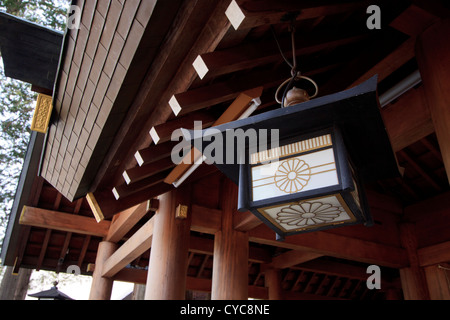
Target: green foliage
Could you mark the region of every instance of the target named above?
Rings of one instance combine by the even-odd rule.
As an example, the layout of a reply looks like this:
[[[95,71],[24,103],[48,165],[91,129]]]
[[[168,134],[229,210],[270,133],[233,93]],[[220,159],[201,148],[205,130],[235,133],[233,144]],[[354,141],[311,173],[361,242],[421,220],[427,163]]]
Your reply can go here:
[[[0,244],[2,239],[15,193],[16,188],[30,136],[30,125],[37,95],[31,91],[31,85],[26,83],[5,77],[3,69],[3,63],[0,56],[0,150]],[[0,10],[53,29],[63,31],[66,24],[68,7],[71,3],[67,0],[0,0]]]
[[[69,0],[0,0],[0,8],[8,13],[45,26],[62,31],[65,29],[67,12],[69,3]]]
[[[1,71],[2,84],[0,88],[0,118],[1,122],[0,129],[0,139],[1,143],[0,154],[0,223],[3,228],[6,223],[6,219],[10,209],[15,193],[17,182],[19,178],[30,135],[30,126],[33,109],[33,103],[36,99],[36,94],[30,91],[30,85],[4,77]]]

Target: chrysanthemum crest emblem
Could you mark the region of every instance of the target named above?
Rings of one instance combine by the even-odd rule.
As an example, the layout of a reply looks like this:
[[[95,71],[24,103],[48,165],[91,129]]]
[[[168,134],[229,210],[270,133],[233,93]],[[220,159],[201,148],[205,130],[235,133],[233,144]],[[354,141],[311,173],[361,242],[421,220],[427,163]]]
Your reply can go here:
[[[282,208],[277,214],[276,218],[280,224],[285,224],[291,226],[307,226],[331,222],[340,216],[340,214],[344,211],[342,207],[333,205],[328,203],[305,201]]]
[[[282,191],[288,193],[293,193],[301,191],[308,183],[311,177],[311,170],[309,166],[305,161],[295,158],[283,161],[279,166],[274,176],[275,183],[278,188]]]

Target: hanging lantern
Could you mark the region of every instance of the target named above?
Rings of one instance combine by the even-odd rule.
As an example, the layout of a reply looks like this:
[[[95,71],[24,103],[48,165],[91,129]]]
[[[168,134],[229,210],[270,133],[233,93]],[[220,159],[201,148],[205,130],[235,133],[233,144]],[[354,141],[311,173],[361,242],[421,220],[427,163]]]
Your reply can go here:
[[[286,108],[278,109],[204,130],[200,133],[182,129],[185,138],[202,151],[208,162],[212,145],[222,140],[222,149],[215,152],[211,160],[219,169],[239,186],[238,209],[242,211],[250,211],[275,231],[280,238],[289,235],[360,223],[371,226],[372,222],[363,186],[366,182],[399,175],[397,162],[381,117],[376,90],[377,80],[376,76],[358,86],[345,91],[311,100]],[[246,140],[245,146],[236,143],[237,135],[229,134],[237,131],[248,138],[257,135],[257,141]],[[217,161],[217,153],[223,153],[223,161]],[[264,146],[263,142],[271,140],[271,144]],[[250,136],[249,131],[257,134]]]

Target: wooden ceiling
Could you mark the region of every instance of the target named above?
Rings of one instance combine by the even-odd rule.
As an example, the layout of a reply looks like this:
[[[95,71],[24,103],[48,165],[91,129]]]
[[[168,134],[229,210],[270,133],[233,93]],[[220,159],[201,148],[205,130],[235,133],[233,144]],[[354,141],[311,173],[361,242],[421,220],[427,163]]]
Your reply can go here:
[[[241,10],[248,10],[249,20],[236,31],[224,14],[230,1],[223,1],[210,8],[210,15],[203,15],[204,29],[197,29],[199,36],[190,40],[182,38],[189,28],[200,23],[196,6],[187,8],[180,7],[177,15],[184,18],[184,25],[174,30],[161,48],[160,55],[166,55],[173,51],[186,53],[170,63],[157,64],[159,60],[154,61],[140,90],[130,109],[128,118],[124,121],[98,171],[90,190],[94,192],[106,219],[119,211],[171,189],[164,180],[175,166],[170,159],[170,152],[174,144],[169,138],[176,128],[192,128],[195,120],[201,120],[204,127],[209,127],[216,121],[241,92],[263,86],[262,104],[255,113],[267,111],[279,107],[274,98],[275,89],[290,76],[290,68],[283,60],[276,44],[275,36],[286,56],[291,60],[290,24],[276,19],[298,7],[296,2],[242,1]],[[369,30],[366,26],[367,15],[365,2],[344,2],[337,4],[305,7],[295,22],[298,70],[318,82],[320,96],[343,90],[363,81],[374,74],[379,74],[380,96],[417,69],[414,56],[415,36],[438,18],[426,11],[405,1],[378,1],[383,13],[383,24],[381,30]],[[434,132],[427,109],[416,100],[422,95],[420,87],[408,94],[418,112],[410,115],[413,119],[403,119],[404,127],[398,127],[399,116],[411,105],[395,101],[384,107],[383,114],[395,152]],[[172,76],[165,87],[155,91],[145,82],[158,83],[160,77],[168,77],[166,72],[154,78],[153,68],[170,68]],[[192,179],[199,178],[210,171],[205,168],[193,174]],[[135,157],[136,152],[145,156],[146,160],[139,164]],[[408,149],[399,156],[402,161],[407,157]],[[173,69],[175,63],[179,69]]]
[[[169,140],[173,129],[192,128],[194,120],[202,120],[205,127],[211,126],[225,111],[241,92],[263,86],[262,103],[256,113],[278,108],[274,98],[275,91],[279,84],[290,76],[290,69],[279,54],[274,33],[286,55],[290,58],[289,23],[279,21],[287,12],[300,11],[295,23],[298,70],[314,79],[319,85],[320,96],[349,88],[375,74],[379,74],[379,95],[383,94],[417,69],[414,46],[417,35],[448,12],[441,8],[439,2],[407,1],[372,1],[380,6],[382,14],[382,30],[370,30],[366,27],[367,1],[309,2],[301,8],[298,1],[235,1],[247,16],[236,30],[225,14],[229,1],[173,1],[164,8],[173,13],[173,19],[157,50],[153,51],[145,73],[139,70],[140,79],[122,122],[118,123],[114,138],[110,140],[102,159],[95,159],[98,163],[89,188],[94,195],[107,222],[116,215],[174,188],[163,181],[175,166],[169,158],[174,143]],[[400,165],[405,170],[402,178],[378,181],[367,186],[370,207],[375,220],[375,227],[352,226],[287,238],[285,242],[277,242],[273,233],[248,213],[236,214],[235,228],[249,232],[250,244],[249,271],[249,295],[258,298],[267,298],[267,290],[264,286],[264,271],[272,265],[283,269],[282,286],[286,299],[381,299],[402,297],[398,270],[408,264],[398,228],[399,221],[412,221],[424,226],[418,234],[418,243],[424,263],[433,257],[428,254],[436,244],[449,242],[445,229],[449,224],[447,215],[432,206],[437,198],[443,206],[448,201],[449,185],[429,113],[425,105],[422,88],[420,83],[382,108],[382,114]],[[213,166],[202,165],[184,184],[191,184],[194,200],[187,287],[190,291],[210,291],[215,217],[221,213],[220,187],[224,178]],[[70,264],[77,264],[85,271],[88,264],[95,262],[96,249],[102,237],[33,226],[22,228],[23,240],[18,250],[18,266],[64,271]],[[33,207],[92,218],[93,214],[85,198],[69,201],[53,186],[42,180],[39,199]],[[114,279],[145,283],[149,254],[148,249],[116,275]],[[368,290],[365,284],[367,266],[372,263],[382,266],[383,290]],[[152,210],[144,214],[129,233],[119,240],[121,244],[152,218]],[[139,59],[146,59],[145,51],[140,51]],[[422,212],[424,207],[431,208],[427,213]],[[124,171],[130,180],[124,180]],[[141,158],[134,158],[137,151]]]

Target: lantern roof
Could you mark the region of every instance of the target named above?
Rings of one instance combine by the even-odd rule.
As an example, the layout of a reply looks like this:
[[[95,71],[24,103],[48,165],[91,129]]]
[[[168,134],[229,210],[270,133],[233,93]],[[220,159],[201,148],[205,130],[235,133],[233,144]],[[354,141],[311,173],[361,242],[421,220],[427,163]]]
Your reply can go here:
[[[51,289],[36,293],[32,294],[29,294],[28,296],[40,299],[45,299],[64,300],[75,300],[62,292],[58,290],[58,289],[56,285],[51,288]]]
[[[214,130],[208,129],[203,130],[201,136],[192,130],[182,129],[184,138],[195,146],[200,146],[198,139],[201,139],[202,152],[214,140],[213,136],[220,132],[223,136],[223,140],[226,144],[226,132],[230,130],[266,129],[268,130],[279,129],[279,140],[293,139],[299,135],[304,135],[322,129],[337,126],[341,132],[348,152],[361,177],[366,181],[371,181],[399,175],[398,165],[385,127],[379,109],[380,108],[377,96],[377,76],[374,76],[363,83],[350,89],[318,98],[286,108],[282,108],[263,113],[244,119],[231,122],[214,127]],[[239,166],[235,160],[234,164],[226,163],[214,163],[219,169],[237,184],[239,175]],[[226,152],[231,149],[224,146],[222,158],[226,159]],[[236,145],[232,151],[236,154]]]

